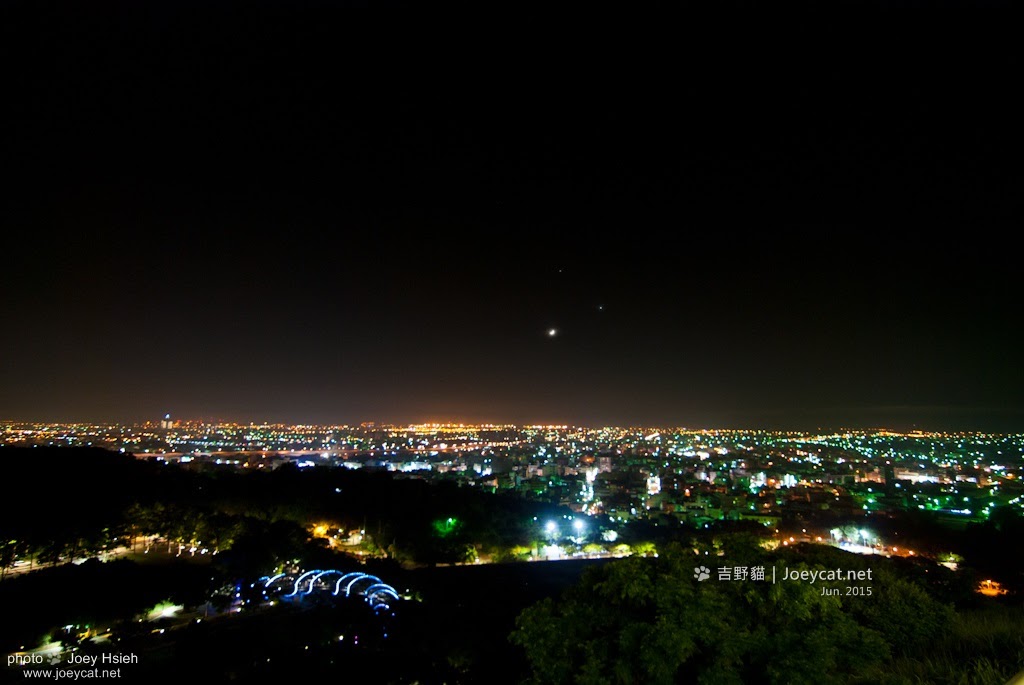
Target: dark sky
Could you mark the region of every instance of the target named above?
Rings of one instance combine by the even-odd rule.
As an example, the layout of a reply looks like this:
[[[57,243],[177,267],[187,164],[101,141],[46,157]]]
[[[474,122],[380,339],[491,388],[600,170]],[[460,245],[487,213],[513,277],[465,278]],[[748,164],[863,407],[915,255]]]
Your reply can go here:
[[[1006,80],[946,69],[839,69],[785,83],[772,69],[616,69],[584,61],[541,69],[469,69],[476,57],[463,54],[457,70],[410,53],[396,66],[384,66],[381,51],[344,54],[317,17],[282,15],[259,22],[207,23],[201,31],[171,11],[116,25],[50,17],[6,24],[2,150],[5,169],[0,369],[0,420],[136,420],[161,416],[307,422],[409,421],[431,419],[746,427],[879,426],[1024,430],[1024,375],[1021,362],[1020,125]]]

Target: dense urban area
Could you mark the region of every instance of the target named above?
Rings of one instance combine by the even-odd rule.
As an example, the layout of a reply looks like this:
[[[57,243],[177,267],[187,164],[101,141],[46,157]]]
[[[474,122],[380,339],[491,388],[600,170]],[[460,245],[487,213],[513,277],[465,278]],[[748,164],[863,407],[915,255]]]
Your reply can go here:
[[[302,651],[305,665],[378,669],[383,682],[517,680],[531,674],[541,682],[569,682],[585,669],[668,668],[667,674],[647,673],[644,682],[673,682],[671,663],[690,663],[728,634],[747,634],[733,664],[718,658],[706,665],[757,678],[775,668],[786,636],[811,629],[793,617],[800,602],[813,607],[814,629],[839,634],[792,658],[803,672],[781,671],[770,682],[823,682],[820,669],[839,668],[836,682],[940,682],[952,663],[970,663],[977,683],[999,683],[1021,667],[1022,523],[1024,519],[1024,435],[874,431],[791,432],[668,428],[433,424],[328,426],[179,421],[169,415],[144,425],[0,423],[0,452],[9,487],[36,491],[35,504],[6,499],[0,522],[0,597],[19,619],[4,626],[0,637],[19,667],[102,652],[116,644],[146,658],[122,667],[151,673],[179,653],[231,677],[263,677]],[[571,654],[549,640],[560,631],[596,646],[608,638],[601,622],[649,621],[635,605],[681,602],[709,625],[674,637],[690,647],[671,658],[632,655],[620,645]],[[828,586],[811,583],[793,591],[783,582],[795,567],[822,579],[819,569],[837,569]],[[740,603],[751,613],[745,620],[711,627],[724,602]],[[771,586],[805,594],[753,601],[743,588]],[[860,644],[871,654],[846,664],[843,640]],[[254,638],[268,627],[278,637],[266,644]],[[496,658],[512,665],[501,675],[491,673]],[[632,596],[637,582],[646,582],[652,595]],[[786,617],[774,630],[764,612]],[[210,650],[211,638],[234,646]],[[895,658],[895,671],[877,670]],[[659,641],[674,634],[661,625]]]
[[[606,532],[632,520],[703,525],[715,521],[754,521],[775,529],[798,520],[816,524],[853,517],[885,519],[899,512],[929,512],[935,520],[956,529],[985,521],[1005,510],[1024,514],[1024,435],[871,431],[791,432],[658,428],[468,425],[456,424],[321,426],[180,422],[168,416],[158,422],[135,425],[4,424],[0,433],[0,446],[92,446],[134,454],[137,458],[199,470],[229,468],[273,470],[289,463],[298,468],[337,467],[394,472],[397,478],[453,482],[496,492],[513,492],[533,500],[563,505],[578,515],[594,518]],[[882,552],[886,541],[872,535],[870,542]],[[852,543],[866,540],[840,534]]]

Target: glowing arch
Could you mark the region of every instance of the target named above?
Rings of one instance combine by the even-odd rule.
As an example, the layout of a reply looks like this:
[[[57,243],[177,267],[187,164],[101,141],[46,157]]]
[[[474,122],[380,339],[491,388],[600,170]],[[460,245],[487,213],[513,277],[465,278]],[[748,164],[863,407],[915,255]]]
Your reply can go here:
[[[293,591],[285,596],[290,597],[296,596],[299,593],[301,584],[303,580],[309,577],[322,572],[323,571],[319,569],[305,572],[296,579]],[[312,580],[310,584],[312,588]]]
[[[371,586],[375,583],[382,583],[383,581],[378,577],[366,574],[362,574],[350,581],[346,587],[345,592],[346,596],[350,596],[353,586],[357,583],[364,581],[371,581]]]
[[[397,592],[392,586],[383,583],[379,583],[369,587],[364,590],[364,594],[367,599],[367,601],[372,602],[375,597],[382,594],[391,597],[396,600],[401,599]]]
[[[278,589],[282,586],[286,587],[292,583],[294,583],[294,576],[287,574],[280,574],[273,576],[259,579],[265,581],[263,585],[263,592],[265,595],[269,589]]]
[[[346,572],[336,569],[315,569],[301,573],[297,577],[283,573],[272,576],[264,576],[258,579],[263,585],[265,596],[268,589],[274,586],[292,585],[291,592],[284,595],[285,599],[310,595],[317,587],[317,582],[328,576],[340,576],[334,584],[333,595],[340,596],[343,588],[345,597],[356,595],[362,597],[375,613],[390,610],[393,602],[402,599],[394,587],[383,582],[379,577],[361,572]],[[322,587],[326,585],[325,581],[321,583]]]
[[[280,573],[273,576],[265,576],[258,579],[261,581],[266,581],[263,588],[269,588],[272,584],[281,579],[287,577],[285,573]]]
[[[343,575],[342,571],[335,569],[330,569],[317,572],[310,581],[308,588],[304,594],[307,595],[311,594],[315,586],[316,582],[324,576],[334,574]]]
[[[351,572],[343,575],[337,582],[333,593],[336,597],[340,593],[342,584],[349,584],[362,577],[366,576],[367,574],[360,572]],[[348,587],[346,587],[346,597],[348,594]]]

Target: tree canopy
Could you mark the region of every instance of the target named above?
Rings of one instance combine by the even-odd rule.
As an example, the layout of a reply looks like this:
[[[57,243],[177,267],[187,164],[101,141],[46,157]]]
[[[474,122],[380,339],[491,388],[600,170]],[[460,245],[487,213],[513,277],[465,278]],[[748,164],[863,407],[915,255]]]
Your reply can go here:
[[[702,685],[727,685],[744,683],[809,684],[848,683],[859,674],[870,673],[896,654],[916,649],[950,628],[954,613],[912,582],[889,576],[876,585],[872,597],[823,594],[821,588],[844,586],[850,583],[771,582],[770,567],[765,581],[718,581],[713,567],[725,564],[750,567],[778,565],[781,577],[782,559],[743,542],[726,548],[725,557],[696,556],[693,549],[671,544],[655,558],[630,558],[592,569],[559,600],[547,599],[522,612],[510,639],[524,648],[532,665],[532,683],[641,684],[698,683]],[[783,563],[792,571],[827,567],[790,558]],[[696,566],[711,567],[712,577],[702,582],[694,579]]]

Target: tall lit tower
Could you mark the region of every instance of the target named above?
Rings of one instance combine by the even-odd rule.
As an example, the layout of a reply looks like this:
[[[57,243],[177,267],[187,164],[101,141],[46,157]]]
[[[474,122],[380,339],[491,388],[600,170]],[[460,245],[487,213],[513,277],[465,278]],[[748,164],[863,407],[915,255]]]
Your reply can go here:
[[[172,422],[171,417],[169,413],[167,413],[160,422],[161,429],[166,430],[172,428]]]
[[[883,467],[884,481],[886,493],[890,495],[894,494],[894,490],[896,483],[895,468],[890,460],[887,460]]]

